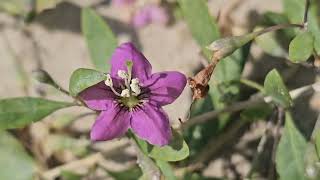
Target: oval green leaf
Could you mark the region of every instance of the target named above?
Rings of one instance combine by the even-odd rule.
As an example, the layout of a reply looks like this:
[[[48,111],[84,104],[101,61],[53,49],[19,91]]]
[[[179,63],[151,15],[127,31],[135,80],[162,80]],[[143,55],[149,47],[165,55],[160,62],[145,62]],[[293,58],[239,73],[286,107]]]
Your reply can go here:
[[[220,33],[217,24],[210,14],[207,6],[207,2],[204,0],[178,0],[180,7],[181,7],[182,13],[190,29],[193,36],[197,42],[203,49],[203,50],[207,57],[210,57],[210,52],[204,48],[207,46],[211,43],[218,38]]]
[[[311,32],[303,32],[299,34],[290,42],[289,49],[289,58],[292,62],[297,63],[306,61],[312,55],[313,51],[314,44],[314,40],[313,36]]]
[[[164,161],[179,161],[185,159],[189,154],[189,150],[188,146],[181,135],[178,132],[174,131],[173,132],[173,136],[171,141],[169,145],[161,147],[155,146],[154,146],[150,149],[149,154],[150,157]]]
[[[271,96],[272,99],[276,104],[286,108],[291,106],[293,103],[290,95],[280,75],[276,69],[274,69],[268,73],[265,79],[264,84],[265,91],[267,95]]]
[[[285,180],[305,180],[304,173],[304,157],[307,145],[307,143],[303,136],[296,127],[291,117],[290,113],[286,113],[286,117],[284,131],[277,149],[276,156],[276,167],[278,174],[279,172],[280,179]]]
[[[85,37],[92,61],[97,69],[105,72],[109,70],[108,60],[110,59],[114,51],[117,46],[117,40],[115,36],[110,28],[101,17],[92,10],[88,8],[82,9],[82,31]]]
[[[14,98],[4,99],[0,100],[0,129],[7,129],[20,128],[25,126],[29,124],[40,120],[47,116],[53,112],[59,109],[69,107],[74,105],[73,103],[61,102],[48,100],[40,98],[28,97],[23,97],[19,98]]]
[[[155,159],[161,160],[164,161],[172,161],[170,162],[178,161],[182,160],[189,156],[189,148],[187,144],[184,140],[182,136],[177,131],[173,130],[173,136],[169,145],[167,145],[162,147],[156,146],[151,145],[145,141],[140,139],[136,136],[134,136],[135,139],[142,151],[146,154]]]
[[[89,69],[79,68],[73,72],[70,78],[69,87],[70,94],[73,96],[76,96],[81,92],[87,88],[92,86],[104,80],[105,80],[106,77],[104,73],[95,70]]]
[[[27,153],[21,144],[13,136],[8,133],[4,131],[1,131],[0,134],[0,179],[7,180],[30,180],[34,179],[34,174],[36,170],[36,166],[34,161]]]

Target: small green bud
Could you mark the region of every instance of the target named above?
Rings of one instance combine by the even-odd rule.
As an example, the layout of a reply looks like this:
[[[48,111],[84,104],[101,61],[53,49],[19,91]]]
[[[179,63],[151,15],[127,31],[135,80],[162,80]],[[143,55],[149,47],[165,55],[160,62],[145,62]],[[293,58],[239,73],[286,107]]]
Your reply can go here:
[[[213,54],[214,58],[219,59],[221,59],[230,55],[239,48],[243,46],[250,41],[256,37],[256,33],[251,33],[246,35],[238,36],[227,37],[225,38],[219,39],[210,44],[207,48],[208,49],[213,52]]]
[[[41,69],[37,69],[39,70],[34,70],[32,73],[33,78],[42,83],[48,84],[50,85],[54,85],[55,83],[51,76],[48,74],[49,73]]]

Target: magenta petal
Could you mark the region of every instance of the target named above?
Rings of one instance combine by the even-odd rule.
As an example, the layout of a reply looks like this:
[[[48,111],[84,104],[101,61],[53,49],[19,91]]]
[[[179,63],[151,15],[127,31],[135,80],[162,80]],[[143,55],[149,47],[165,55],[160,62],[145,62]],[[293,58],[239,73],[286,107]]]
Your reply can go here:
[[[133,78],[139,78],[141,82],[142,81],[146,80],[150,76],[152,67],[151,66],[151,65],[141,52],[137,50],[135,46],[131,43],[125,43],[116,48],[116,49],[111,59],[111,66],[112,64],[111,71],[111,76],[114,77],[118,77],[117,73],[120,69],[121,70],[127,71],[126,61],[131,61],[133,62],[132,75]]]
[[[171,131],[170,127],[169,120],[165,112],[161,108],[145,103],[142,108],[132,113],[131,126],[131,127],[135,134],[137,134],[139,138],[143,139],[147,141],[151,144],[161,146],[167,145],[169,143],[171,136]]]
[[[89,108],[100,111],[105,110],[111,105],[116,97],[115,96],[113,92],[105,86],[103,82],[93,86],[86,89],[80,93],[80,96]]]
[[[155,104],[159,106],[163,106],[171,103],[177,98],[178,98],[184,89],[186,85],[187,81],[186,76],[181,73],[173,71],[169,72],[164,72],[152,74],[151,78],[143,84],[144,88],[148,88],[147,89],[149,96],[149,101],[153,104]]]
[[[92,128],[91,127],[91,132],[90,136],[91,140],[96,141],[100,141],[109,140],[122,136],[128,129],[130,125],[130,114],[126,111],[122,110],[117,106],[112,106],[114,107],[110,107],[107,111],[102,111],[98,117],[97,118]]]

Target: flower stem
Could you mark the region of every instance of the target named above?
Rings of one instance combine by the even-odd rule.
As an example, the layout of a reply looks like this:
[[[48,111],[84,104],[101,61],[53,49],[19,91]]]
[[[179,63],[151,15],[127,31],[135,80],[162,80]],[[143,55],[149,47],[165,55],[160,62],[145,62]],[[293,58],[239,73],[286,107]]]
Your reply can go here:
[[[128,131],[127,136],[130,139],[131,143],[135,150],[137,155],[137,163],[143,172],[143,177],[147,179],[158,180],[160,180],[161,174],[159,169],[151,158],[146,154],[143,151],[138,144],[136,138],[132,132]]]

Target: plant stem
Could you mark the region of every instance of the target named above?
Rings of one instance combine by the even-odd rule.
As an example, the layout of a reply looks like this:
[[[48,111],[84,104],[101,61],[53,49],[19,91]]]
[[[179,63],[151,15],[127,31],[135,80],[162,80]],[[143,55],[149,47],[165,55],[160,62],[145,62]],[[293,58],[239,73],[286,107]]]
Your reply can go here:
[[[145,178],[155,180],[160,180],[161,174],[159,169],[155,164],[151,158],[150,158],[142,151],[134,138],[131,139],[131,143],[135,150],[137,155],[137,163],[142,170],[143,172],[143,176],[145,176]]]
[[[261,92],[264,92],[264,87],[261,85],[255,82],[248,79],[241,78],[240,81],[241,83],[248,86],[258,90]]]
[[[303,24],[305,29],[307,29],[308,23],[308,15],[310,4],[310,0],[305,0],[305,6],[304,19]]]
[[[216,110],[199,115],[192,118],[187,121],[183,124],[182,125],[181,129],[186,129],[196,124],[204,123],[210,120],[213,120],[223,113],[231,113],[239,111],[256,105],[264,102],[269,103],[272,101],[272,98],[269,96],[266,97],[260,96],[259,97],[249,99],[249,100],[238,102],[226,107],[223,109]],[[320,83],[318,82],[313,84],[301,87],[290,91],[290,96],[294,99],[302,95],[306,95],[308,91],[315,91],[319,92],[320,90]],[[251,96],[255,97],[256,95]]]
[[[271,26],[259,31],[254,32],[255,36],[256,37],[262,35],[266,33],[275,31],[283,29],[292,28],[304,28],[304,25],[300,24],[278,24],[280,25]]]

